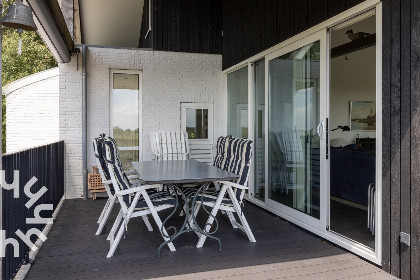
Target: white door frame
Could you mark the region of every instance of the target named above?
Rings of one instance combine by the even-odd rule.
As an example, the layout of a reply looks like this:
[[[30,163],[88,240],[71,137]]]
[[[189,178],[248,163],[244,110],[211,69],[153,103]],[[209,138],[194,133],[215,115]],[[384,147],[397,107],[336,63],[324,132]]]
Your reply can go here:
[[[113,90],[113,74],[117,73],[128,74],[137,74],[139,77],[139,86],[138,84],[139,92],[139,109],[138,107],[139,112],[138,116],[139,128],[139,139],[138,143],[139,151],[139,161],[143,160],[143,155],[142,138],[143,134],[142,127],[142,99],[143,95],[142,86],[142,71],[138,70],[128,70],[110,69],[110,81],[109,102],[110,106],[109,107],[109,114],[110,118],[109,127],[110,131],[109,135],[113,138],[113,130],[112,128],[113,122],[111,110],[112,110],[113,102],[111,95]]]
[[[320,114],[320,121],[325,123],[326,97],[326,76],[325,78],[326,70],[327,53],[326,38],[327,31],[324,29],[305,37],[298,41],[292,43],[266,56],[265,71],[265,103],[267,107],[265,111],[265,126],[266,136],[269,136],[269,110],[270,106],[269,99],[269,67],[270,61],[278,57],[303,47],[317,41],[320,41],[320,89],[319,94],[320,106],[319,110]],[[265,137],[265,167],[266,165],[265,176],[266,180],[265,203],[268,207],[273,208],[283,213],[288,216],[319,230],[325,229],[325,219],[324,219],[321,211],[324,211],[325,207],[325,188],[320,188],[320,219],[315,218],[305,213],[272,200],[268,198],[269,188],[268,183],[269,173],[268,150],[270,137]],[[326,178],[325,175],[325,161],[321,159],[325,157],[326,149],[325,136],[320,141],[320,186],[325,185]]]

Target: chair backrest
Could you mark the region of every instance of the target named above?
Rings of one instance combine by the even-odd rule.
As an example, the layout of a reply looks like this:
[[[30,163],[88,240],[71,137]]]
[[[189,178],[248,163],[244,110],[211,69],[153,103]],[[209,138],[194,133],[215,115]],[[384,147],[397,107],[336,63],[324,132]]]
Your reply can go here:
[[[159,131],[151,133],[150,138],[151,142],[152,152],[157,160],[185,160],[189,158],[189,154],[188,135],[186,132],[176,131]]]
[[[213,162],[213,166],[226,170],[227,151],[228,141],[231,137],[232,136],[222,136],[218,138],[216,145],[216,154]]]
[[[93,141],[93,146],[95,157],[96,162],[100,173],[102,178],[104,181],[109,180],[110,180],[110,176],[107,168],[106,163],[104,156],[102,152],[103,150],[102,146],[103,146],[104,137],[100,136],[101,137],[94,138]]]
[[[96,162],[103,182],[110,180],[111,180],[110,173],[109,173],[105,158],[105,154],[103,154],[103,143],[105,139],[104,136],[100,135],[102,136],[93,139],[93,146],[95,157]],[[114,189],[112,185],[110,183],[109,188],[110,193],[107,194],[109,195],[113,195],[114,193]],[[105,188],[107,189],[107,187],[105,184]]]
[[[117,145],[114,139],[110,137],[108,137],[103,140],[103,151],[102,153],[106,155],[105,160],[106,158],[107,165],[110,175],[115,177],[116,181],[115,183],[118,184],[113,188],[117,188],[120,190],[128,189],[130,186],[129,180],[123,168],[118,154],[118,150]]]
[[[217,154],[214,162],[214,166],[233,173],[239,176],[236,182],[238,184],[244,186],[247,184],[249,176],[250,167],[252,156],[252,141],[247,139],[234,138],[230,136],[225,137],[219,137],[217,144]],[[244,196],[244,191],[241,189],[236,189],[236,196],[239,202],[241,202]]]

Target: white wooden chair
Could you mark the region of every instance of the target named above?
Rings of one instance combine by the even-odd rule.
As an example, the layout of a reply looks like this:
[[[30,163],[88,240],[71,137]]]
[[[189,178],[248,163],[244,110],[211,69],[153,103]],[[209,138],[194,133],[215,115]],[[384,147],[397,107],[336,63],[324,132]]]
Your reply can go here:
[[[190,150],[188,140],[188,136],[187,132],[177,131],[157,131],[150,134],[152,152],[155,156],[155,160],[186,160],[190,158]],[[183,189],[190,189],[193,191],[200,186],[196,184],[185,184],[179,187]],[[179,215],[183,215],[182,211]]]
[[[198,194],[194,211],[194,216],[196,216],[202,204],[205,206],[212,208],[211,212],[205,227],[205,232],[210,232],[210,230],[218,211],[225,211],[228,216],[233,228],[238,228],[243,231],[251,242],[257,242],[242,211],[241,206],[246,190],[248,189],[247,184],[249,176],[250,166],[252,155],[252,140],[233,138],[229,136],[219,138],[216,146],[217,154],[213,165],[217,167],[236,174],[240,177],[234,182],[223,181],[215,182],[216,187],[220,190],[213,194]],[[197,233],[199,238],[197,249],[203,246],[207,236]],[[234,212],[239,217],[240,223],[235,220]],[[190,222],[191,227],[195,227],[191,217]]]
[[[192,159],[205,163],[210,164],[212,164],[213,154],[212,144],[193,144],[191,140],[189,143],[189,158]]]
[[[96,163],[104,186],[108,195],[108,199],[101,213],[97,222],[99,225],[95,235],[99,235],[101,234],[115,203],[117,202],[114,189],[111,180],[110,175],[107,168],[105,159],[102,153],[102,147],[105,135],[101,133],[100,137],[93,139],[93,146],[95,157]],[[138,180],[138,175],[135,170],[130,172],[124,172],[124,176],[125,176],[127,180]],[[149,222],[145,216],[144,221],[150,231],[152,228]],[[128,177],[127,173],[130,174]]]
[[[131,218],[138,217],[145,217],[151,214],[159,229],[162,236],[165,241],[169,240],[169,236],[160,219],[157,212],[176,206],[177,202],[171,195],[165,192],[154,192],[149,194],[148,190],[156,189],[156,185],[138,185],[135,187],[130,187],[130,184],[121,172],[120,163],[118,159],[117,147],[115,141],[109,137],[104,140],[104,142],[107,166],[110,176],[112,184],[115,189],[115,194],[121,206],[121,209],[115,221],[108,238],[110,242],[110,249],[106,257],[112,257]],[[171,251],[176,251],[174,246],[171,241],[168,246]]]
[[[159,131],[157,132],[153,132],[150,134],[151,148],[156,160],[185,160],[189,158],[189,152],[188,135],[186,132],[176,131]]]

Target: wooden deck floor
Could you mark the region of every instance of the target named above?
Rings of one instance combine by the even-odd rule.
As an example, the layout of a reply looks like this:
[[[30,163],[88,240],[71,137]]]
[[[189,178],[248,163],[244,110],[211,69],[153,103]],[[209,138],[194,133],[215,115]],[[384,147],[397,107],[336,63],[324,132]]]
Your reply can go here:
[[[48,236],[48,240],[41,249],[26,279],[160,279],[180,279],[185,280],[194,279],[318,279],[396,279],[377,267],[343,250],[326,243],[322,240],[253,205],[246,204],[244,211],[257,240],[257,243],[250,243],[242,232],[232,229],[228,220],[224,218],[219,218],[220,226],[217,236],[222,239],[223,252],[218,252],[216,241],[208,240],[203,249],[194,248],[198,237],[193,233],[188,233],[175,241],[177,252],[170,252],[167,247],[162,250],[162,256],[157,259],[156,254],[161,239],[155,227],[155,232],[148,232],[141,219],[129,222],[127,235],[121,242],[114,256],[109,259],[105,258],[110,245],[106,240],[106,233],[99,236],[94,235],[97,225],[96,221],[106,200],[86,201],[80,200],[66,200],[60,213]],[[113,215],[103,232],[107,233],[116,214],[115,208]]]

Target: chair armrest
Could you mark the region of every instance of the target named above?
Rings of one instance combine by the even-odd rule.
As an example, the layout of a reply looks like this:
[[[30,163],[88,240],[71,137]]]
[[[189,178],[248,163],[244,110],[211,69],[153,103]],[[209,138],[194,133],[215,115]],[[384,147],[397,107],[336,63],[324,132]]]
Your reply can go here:
[[[123,190],[120,190],[116,191],[116,195],[125,195],[135,193],[142,191],[144,191],[148,189],[156,188],[156,185],[140,185],[142,186],[138,186]]]
[[[241,185],[238,184],[233,182],[227,181],[217,181],[217,183],[225,185],[227,185],[237,188],[245,190],[249,189],[249,187]]]
[[[130,175],[126,177],[130,180],[133,179],[135,179],[139,178],[139,177],[138,173],[137,175]]]

